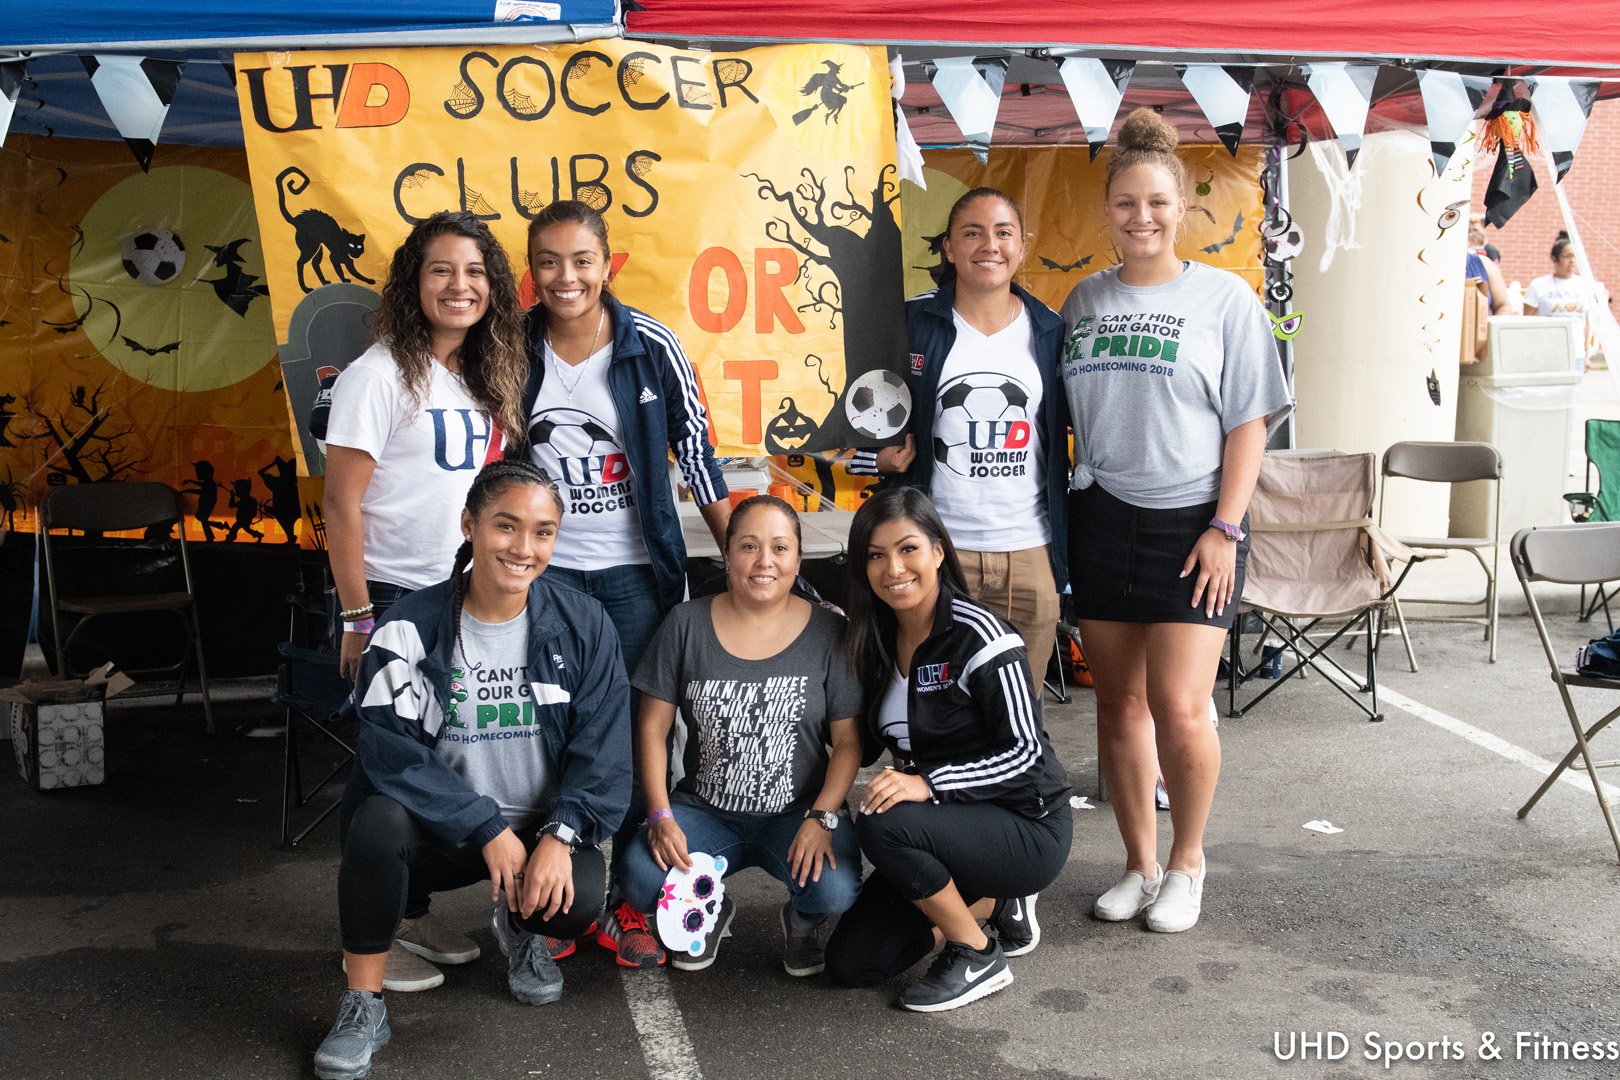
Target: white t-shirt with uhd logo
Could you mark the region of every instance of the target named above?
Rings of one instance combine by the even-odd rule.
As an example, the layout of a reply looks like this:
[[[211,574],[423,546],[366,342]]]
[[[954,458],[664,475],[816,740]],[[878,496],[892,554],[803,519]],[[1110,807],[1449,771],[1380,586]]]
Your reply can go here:
[[[560,486],[566,508],[550,564],[574,570],[598,570],[626,564],[649,564],[650,560],[635,502],[629,461],[620,432],[620,418],[607,386],[611,346],[603,348],[578,365],[563,363],[547,344],[544,348],[546,370],[529,419],[531,456]]]
[[[1017,551],[1049,544],[1051,536],[1043,492],[1044,455],[1038,422],[1044,391],[1034,354],[1033,327],[1022,304],[1011,325],[987,337],[952,311],[956,337],[942,367],[936,403],[932,447],[916,447],[918,453],[934,455],[931,496],[956,547],[974,551]]]
[[[493,428],[489,417],[469,394],[460,378],[436,362],[430,365],[431,379],[419,408],[404,387],[391,351],[375,344],[346,368],[334,385],[327,437],[328,445],[358,449],[370,455],[377,463],[361,505],[366,578],[418,590],[449,578],[456,551],[461,544],[460,515],[469,488],[488,455]]]

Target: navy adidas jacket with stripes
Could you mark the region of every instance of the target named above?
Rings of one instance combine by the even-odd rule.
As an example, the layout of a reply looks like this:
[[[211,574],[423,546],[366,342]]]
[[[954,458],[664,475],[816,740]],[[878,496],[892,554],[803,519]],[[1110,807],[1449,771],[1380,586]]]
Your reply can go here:
[[[923,776],[939,802],[989,801],[1031,818],[1042,817],[1067,797],[1071,786],[1043,728],[1038,687],[1031,678],[1024,641],[1010,625],[977,603],[956,595],[942,581],[932,631],[914,653],[908,687],[909,755],[912,770]],[[866,719],[871,737],[878,738],[876,722],[881,700],[867,704]]]
[[[382,793],[403,805],[429,832],[451,845],[482,847],[508,826],[495,799],[476,791],[435,752],[448,710],[468,694],[451,677],[458,662],[450,580],[407,595],[389,609],[372,635],[360,663],[355,693],[344,709],[357,711],[360,720],[355,761],[344,800],[344,824],[367,796]],[[555,822],[564,841],[599,846],[619,827],[629,807],[632,785],[630,691],[613,625],[599,601],[540,576],[530,585],[524,617],[528,622],[527,662],[532,726],[539,729],[536,744],[560,788],[535,828]]]
[[[631,472],[632,490],[665,614],[683,600],[686,586],[686,552],[676,505],[668,482],[667,453],[671,450],[699,506],[726,499],[728,491],[708,438],[708,418],[701,400],[698,379],[675,334],[659,321],[603,292],[614,337],[607,378]],[[544,378],[545,307],[536,303],[525,316],[531,372],[523,395],[523,414],[527,424]],[[514,441],[508,456],[530,457],[528,431]]]

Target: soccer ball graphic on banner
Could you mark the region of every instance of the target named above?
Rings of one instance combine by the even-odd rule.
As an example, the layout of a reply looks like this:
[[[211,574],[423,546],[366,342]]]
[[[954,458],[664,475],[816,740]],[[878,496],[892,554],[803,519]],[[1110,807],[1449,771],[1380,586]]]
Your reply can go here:
[[[176,279],[185,265],[185,249],[180,239],[167,229],[157,228],[126,239],[121,252],[122,265],[127,274],[139,284],[149,287],[159,287]]]
[[[846,404],[846,415],[851,426],[859,433],[877,439],[889,438],[903,430],[908,422],[911,409],[910,389],[899,375],[887,369],[874,369],[859,376],[852,385]]]
[[[936,463],[964,477],[972,475],[973,457],[984,453],[1027,449],[1030,440],[1029,391],[1021,382],[998,372],[969,372],[950,380],[942,386],[939,398],[940,413],[934,432],[933,453]]]

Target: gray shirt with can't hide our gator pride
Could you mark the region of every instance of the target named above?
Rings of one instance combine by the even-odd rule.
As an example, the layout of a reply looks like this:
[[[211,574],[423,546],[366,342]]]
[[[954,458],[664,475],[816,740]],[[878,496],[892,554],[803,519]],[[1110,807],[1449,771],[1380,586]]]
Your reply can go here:
[[[1174,280],[1157,286],[1131,286],[1119,283],[1117,266],[1090,276],[1074,288],[1061,309],[1066,333],[1061,368],[1075,431],[1075,462],[1070,488],[1079,490],[1095,482],[1118,499],[1142,508],[1159,509],[1198,505],[1218,498],[1225,433],[1262,417],[1271,431],[1293,410],[1293,400],[1284,378],[1267,314],[1250,286],[1238,275],[1190,261]]]
[[[551,771],[540,731],[534,724],[532,691],[527,669],[528,622],[526,613],[502,624],[486,624],[463,611],[461,615],[462,647],[456,652],[445,719],[435,750],[478,793],[493,798],[513,830],[533,824],[557,793],[557,782]]]

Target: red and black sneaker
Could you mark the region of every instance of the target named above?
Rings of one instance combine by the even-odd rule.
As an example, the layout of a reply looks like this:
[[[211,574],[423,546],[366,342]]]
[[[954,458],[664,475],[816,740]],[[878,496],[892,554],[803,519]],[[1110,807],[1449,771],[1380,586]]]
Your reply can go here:
[[[595,937],[598,945],[616,952],[618,965],[631,967],[654,966],[665,963],[665,952],[649,928],[645,917],[631,908],[628,903],[623,903],[598,925]]]

